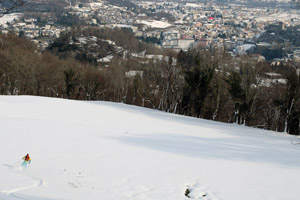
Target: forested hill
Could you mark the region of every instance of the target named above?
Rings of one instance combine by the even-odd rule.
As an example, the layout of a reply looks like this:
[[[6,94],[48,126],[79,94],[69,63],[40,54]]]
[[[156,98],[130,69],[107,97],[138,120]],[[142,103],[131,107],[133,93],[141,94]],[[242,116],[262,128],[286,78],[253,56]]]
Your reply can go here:
[[[292,44],[296,46],[300,46],[300,26],[292,26],[288,27],[284,30],[279,30],[275,31],[273,30],[269,27],[267,27],[267,31],[258,38],[258,41],[261,42],[266,42],[270,43],[275,42],[280,43],[284,43],[284,41],[288,41],[292,43]]]
[[[123,53],[134,53],[136,54],[145,51],[150,54],[156,54],[161,53],[161,50],[156,47],[152,44],[145,43],[137,39],[132,33],[131,29],[123,28],[99,28],[90,27],[86,28],[74,28],[70,31],[64,33],[58,38],[53,41],[47,49],[62,58],[72,57],[82,62],[89,62],[97,65],[97,61],[100,61],[104,58],[108,56],[114,57],[115,56],[120,56],[122,57],[126,54]]]

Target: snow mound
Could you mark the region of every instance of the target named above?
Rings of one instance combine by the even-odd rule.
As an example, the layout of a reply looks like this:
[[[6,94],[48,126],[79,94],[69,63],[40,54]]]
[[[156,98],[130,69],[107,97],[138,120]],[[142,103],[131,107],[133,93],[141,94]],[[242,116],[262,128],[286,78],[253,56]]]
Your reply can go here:
[[[225,200],[242,200],[264,199],[280,200],[284,199],[295,200],[299,199],[300,193],[298,189],[300,177],[300,160],[299,156],[300,146],[293,142],[298,139],[289,135],[241,126],[210,121],[177,115],[119,103],[79,101],[29,96],[0,96],[0,150],[2,157],[0,163],[0,199],[7,200],[19,199],[28,200],[79,200],[84,199],[135,200],[182,200],[186,199]],[[27,152],[31,155],[32,163],[25,169],[20,169],[21,159]]]

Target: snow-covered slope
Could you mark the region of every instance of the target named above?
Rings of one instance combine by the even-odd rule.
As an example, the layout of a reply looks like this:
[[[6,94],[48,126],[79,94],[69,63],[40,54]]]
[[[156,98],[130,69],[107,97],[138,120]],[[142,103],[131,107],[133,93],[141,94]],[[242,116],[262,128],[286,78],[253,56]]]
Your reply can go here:
[[[298,200],[300,195],[299,185],[300,181],[300,145],[290,144],[295,138],[284,134],[260,130],[236,125],[219,123],[187,117],[121,104],[105,102],[87,102],[48,98],[23,96],[0,96],[0,150],[1,154],[0,165],[0,200],[22,199],[27,200],[76,200],[89,199],[126,200],[130,199],[141,200],[175,200],[194,199],[217,200]],[[32,160],[31,165],[26,169],[20,169],[20,160],[26,153],[30,153]],[[189,192],[190,198],[184,196]]]

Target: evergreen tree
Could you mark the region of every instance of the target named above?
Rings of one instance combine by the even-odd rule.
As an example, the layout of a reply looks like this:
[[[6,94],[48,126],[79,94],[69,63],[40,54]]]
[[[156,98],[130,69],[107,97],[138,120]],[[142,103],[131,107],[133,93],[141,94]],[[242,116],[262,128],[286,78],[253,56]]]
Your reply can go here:
[[[200,117],[201,112],[204,101],[208,93],[209,86],[212,79],[214,75],[214,66],[205,65],[205,67],[202,67],[198,66],[191,70],[192,71],[187,71],[185,74],[185,78],[186,86],[184,92],[183,102],[188,104],[189,110],[193,113],[191,114],[197,117]]]
[[[252,66],[247,63],[245,66],[240,67],[239,71],[232,70],[226,80],[229,86],[228,90],[234,102],[235,111],[234,112],[234,119],[236,123],[248,125],[252,116],[256,101],[256,98],[258,94],[261,80],[259,76],[262,72],[258,66]]]
[[[72,68],[68,68],[70,69],[64,71],[64,79],[66,91],[66,94],[67,98],[71,98],[71,93],[73,93],[75,89],[75,86],[77,79],[75,76],[75,72]]]

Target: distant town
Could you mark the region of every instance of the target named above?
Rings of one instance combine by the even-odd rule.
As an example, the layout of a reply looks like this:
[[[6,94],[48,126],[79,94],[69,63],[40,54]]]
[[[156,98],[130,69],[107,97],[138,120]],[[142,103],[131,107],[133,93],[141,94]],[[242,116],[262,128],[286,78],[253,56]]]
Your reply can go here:
[[[64,8],[65,12],[62,17],[76,16],[76,18],[86,26],[105,27],[117,27],[131,29],[134,35],[142,40],[153,43],[160,48],[186,51],[190,48],[217,49],[229,51],[232,56],[237,56],[251,54],[256,60],[267,60],[275,62],[288,61],[292,60],[297,62],[300,61],[300,43],[296,36],[300,37],[300,9],[273,7],[274,8],[264,7],[248,8],[242,4],[209,2],[203,3],[194,2],[192,3],[183,2],[133,1],[95,1],[86,2],[72,1],[67,1]],[[60,37],[61,33],[71,29],[74,24],[70,23],[65,23],[58,24],[51,16],[51,11],[43,11],[43,15],[39,16],[32,14],[34,11],[23,11],[19,8],[18,13],[11,13],[0,18],[0,30],[3,34],[11,32],[34,41],[42,50],[48,47],[53,40]],[[40,1],[31,0],[37,5],[43,5],[48,0]],[[97,60],[101,63],[101,58]]]

